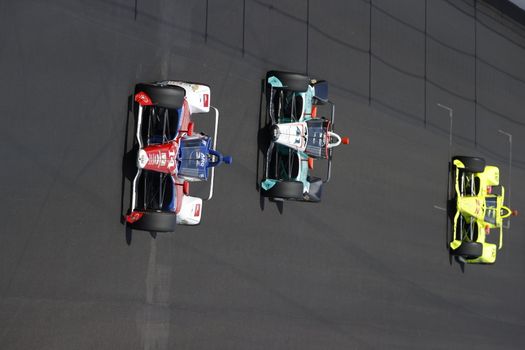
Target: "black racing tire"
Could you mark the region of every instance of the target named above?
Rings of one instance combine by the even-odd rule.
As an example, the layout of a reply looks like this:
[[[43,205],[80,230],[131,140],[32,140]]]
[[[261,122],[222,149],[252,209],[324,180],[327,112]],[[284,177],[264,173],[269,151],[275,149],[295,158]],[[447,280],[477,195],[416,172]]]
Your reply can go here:
[[[135,89],[135,93],[142,92],[146,93],[151,99],[154,105],[167,108],[178,109],[182,107],[185,95],[185,90],[181,87],[177,86],[167,85],[162,86],[151,84],[145,83],[141,83],[136,85]]]
[[[276,199],[293,200],[304,200],[303,191],[303,183],[298,181],[281,181],[277,183],[272,187],[268,190],[262,190],[263,196],[272,198]]]
[[[485,160],[482,158],[478,157],[456,156],[451,160],[456,160],[456,159],[460,161],[465,165],[465,169],[464,170],[468,172],[477,173],[483,172],[485,168]]]
[[[267,80],[269,76],[274,76],[280,80],[284,88],[296,92],[306,92],[310,83],[310,77],[303,75],[299,73],[288,72],[278,71],[269,71],[267,74]]]
[[[477,258],[481,256],[483,251],[483,246],[481,243],[475,242],[462,242],[462,243],[457,249],[453,250],[451,250],[451,254],[464,257],[466,259],[473,259]]]
[[[153,232],[173,232],[177,223],[176,220],[176,214],[172,212],[146,211],[142,217],[137,221],[130,225],[134,229]]]

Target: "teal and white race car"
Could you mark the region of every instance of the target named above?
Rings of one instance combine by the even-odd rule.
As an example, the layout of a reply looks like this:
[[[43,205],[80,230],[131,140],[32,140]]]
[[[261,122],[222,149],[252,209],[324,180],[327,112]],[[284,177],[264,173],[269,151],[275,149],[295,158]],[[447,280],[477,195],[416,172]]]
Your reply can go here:
[[[341,144],[349,144],[348,137],[341,137],[334,132],[335,105],[328,98],[328,84],[324,81],[318,81],[302,74],[277,71],[269,71],[266,76],[266,111],[270,124],[271,141],[266,152],[264,176],[261,183],[261,195],[278,201],[291,200],[313,202],[320,202],[323,184],[330,180],[333,148]],[[328,160],[326,175],[323,179],[309,175],[309,170],[313,169],[314,159],[324,159]],[[320,107],[330,110],[330,118],[318,117],[318,108]]]

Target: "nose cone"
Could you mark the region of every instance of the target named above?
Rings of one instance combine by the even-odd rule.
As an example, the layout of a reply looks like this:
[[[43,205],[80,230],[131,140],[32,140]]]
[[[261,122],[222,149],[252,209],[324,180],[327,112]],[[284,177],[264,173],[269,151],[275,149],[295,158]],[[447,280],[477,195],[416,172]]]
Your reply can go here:
[[[279,126],[277,125],[272,125],[270,129],[270,134],[273,141],[274,141],[278,140],[280,135]]]
[[[146,151],[144,149],[140,149],[138,153],[137,160],[137,166],[139,169],[143,169],[148,164],[149,158]]]
[[[458,209],[464,214],[474,217],[483,219],[484,214],[482,204],[478,198],[474,197],[459,197],[458,200]]]

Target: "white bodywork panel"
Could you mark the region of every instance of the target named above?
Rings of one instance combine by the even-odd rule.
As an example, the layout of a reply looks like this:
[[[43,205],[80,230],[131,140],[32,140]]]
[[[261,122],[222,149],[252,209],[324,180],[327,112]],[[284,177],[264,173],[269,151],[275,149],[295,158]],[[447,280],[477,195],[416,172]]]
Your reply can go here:
[[[137,167],[140,169],[144,169],[147,164],[149,160],[149,158],[146,151],[143,149],[139,149],[138,153],[137,162]]]
[[[278,138],[275,142],[286,146],[299,151],[304,151],[306,148],[307,126],[305,122],[293,122],[295,123],[277,124],[279,134]]]
[[[275,142],[296,150],[301,151],[305,151],[307,147],[308,127],[306,122],[292,122],[294,123],[276,124],[279,134],[277,139]],[[327,134],[329,138],[327,147],[330,148],[336,147],[340,145],[342,141],[341,137],[334,132],[328,131]]]
[[[190,107],[190,113],[205,113],[209,112],[211,103],[211,99],[210,90],[209,86],[199,84],[183,82],[179,81],[162,81],[161,84],[173,85],[181,87],[185,89],[186,93],[186,98],[188,103]]]
[[[177,215],[177,224],[192,225],[196,225],[200,223],[202,212],[202,200],[201,198],[183,195],[182,201],[179,213]]]

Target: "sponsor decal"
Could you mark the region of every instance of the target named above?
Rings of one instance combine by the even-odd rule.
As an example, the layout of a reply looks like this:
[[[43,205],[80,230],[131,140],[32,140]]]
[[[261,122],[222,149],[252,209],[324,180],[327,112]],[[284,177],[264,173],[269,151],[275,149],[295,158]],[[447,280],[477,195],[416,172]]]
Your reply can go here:
[[[196,165],[202,167],[204,167],[206,164],[207,157],[205,153],[199,151],[195,151],[191,153],[190,159],[192,159],[194,160]]]
[[[194,217],[199,217],[200,215],[201,208],[201,204],[196,204],[195,206],[194,213]]]
[[[159,168],[168,166],[166,167],[170,168],[174,166],[175,161],[173,156],[169,155],[165,152],[159,152],[161,151],[154,153],[150,154],[150,156],[148,159],[148,163],[146,163],[150,166],[153,166]]]
[[[208,106],[209,108],[209,94],[203,94],[203,106],[207,108]]]
[[[142,161],[148,162],[141,167],[151,170],[154,170],[164,172],[166,173],[169,172],[173,173],[176,169],[176,161],[178,144],[174,141],[168,143],[159,145],[153,145],[147,146],[144,150],[139,152],[147,154],[144,156]],[[139,165],[141,160],[139,154]]]
[[[160,151],[152,154],[151,155],[149,161],[149,165],[155,166],[159,166],[161,162],[162,157],[162,153]]]

